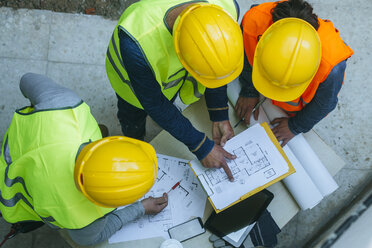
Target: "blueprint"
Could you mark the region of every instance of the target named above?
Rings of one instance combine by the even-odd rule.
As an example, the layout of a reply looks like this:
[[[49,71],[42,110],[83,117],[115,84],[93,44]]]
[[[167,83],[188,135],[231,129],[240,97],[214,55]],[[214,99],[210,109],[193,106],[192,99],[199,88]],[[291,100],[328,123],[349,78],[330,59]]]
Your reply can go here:
[[[179,185],[168,193],[168,206],[156,215],[146,215],[137,220],[127,224],[122,229],[117,232],[109,239],[109,243],[125,242],[126,241],[156,237],[163,237],[169,240],[168,230],[169,228],[186,221],[192,217],[203,217],[207,196],[204,191],[198,180],[193,173],[189,165],[187,160],[180,159],[164,155],[157,154],[158,162],[158,173],[156,181],[154,185],[149,192],[147,192],[143,198],[151,197],[160,197],[164,192],[168,192],[174,185],[182,179]]]
[[[191,161],[191,165],[202,184],[204,188],[214,205],[218,209],[222,209],[240,199],[240,197],[257,188],[288,172],[289,168],[287,163],[276,147],[272,142],[263,127],[258,124],[256,124],[228,141],[224,147],[225,150],[237,156],[235,160],[226,161],[234,177],[234,182],[229,181],[223,169],[205,168],[196,160]]]

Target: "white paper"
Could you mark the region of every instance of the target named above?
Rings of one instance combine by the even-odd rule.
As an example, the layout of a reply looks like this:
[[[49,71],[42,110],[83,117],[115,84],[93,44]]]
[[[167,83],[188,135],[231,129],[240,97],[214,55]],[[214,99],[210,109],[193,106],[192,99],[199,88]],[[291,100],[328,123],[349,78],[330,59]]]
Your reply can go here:
[[[205,193],[190,167],[187,160],[180,159],[168,156],[157,154],[158,160],[158,171],[157,180],[152,188],[143,198],[151,197],[160,197],[164,192],[168,192],[176,183],[182,179],[180,185],[168,193],[168,206],[156,215],[146,215],[137,220],[127,224],[123,228],[117,232],[109,239],[109,243],[125,242],[126,241],[156,237],[163,237],[169,239],[168,229],[176,225],[184,222],[188,220],[192,217],[203,217],[207,197]]]
[[[247,230],[249,234],[250,230],[251,231],[256,223],[255,221],[254,223],[243,228],[235,232],[233,232],[223,237],[222,238],[226,240],[226,238],[228,238],[234,241],[234,242],[238,242],[242,236]]]
[[[240,83],[238,78],[237,78],[231,82],[227,85],[227,95],[229,100],[233,106],[235,106],[237,101],[238,100],[241,89]]]
[[[289,168],[287,163],[271,140],[268,136],[264,128],[258,124],[242,132],[228,141],[224,147],[225,150],[237,156],[236,160],[226,161],[234,177],[234,182],[229,181],[225,172],[223,169],[206,168],[201,165],[199,161],[193,160],[191,165],[207,192],[216,209],[222,209],[236,201],[249,192],[279,177],[288,172]]]
[[[301,164],[293,153],[287,145],[283,149],[294,168],[295,168],[296,172],[283,179],[283,181],[288,189],[292,195],[296,200],[301,209],[305,210],[306,209],[310,209],[316,206],[323,198],[323,197],[314,183],[304,169]]]
[[[326,196],[330,194],[335,191],[339,187],[335,181],[323,164],[310,146],[305,139],[302,134],[298,134],[288,143],[288,145],[292,151],[296,156],[304,168],[323,196]]]
[[[288,143],[283,149],[296,171],[295,173],[285,178],[283,181],[301,208],[303,210],[311,208],[315,206],[321,201],[323,197],[333,192],[339,187],[307,142],[303,135],[299,134],[290,141]],[[271,120],[282,117],[287,117],[287,114],[281,109],[279,107],[272,104],[271,100],[267,99],[262,105],[265,113],[260,108],[260,115],[267,115],[267,118]],[[227,93],[230,101],[235,105],[241,88],[238,79],[228,85]]]

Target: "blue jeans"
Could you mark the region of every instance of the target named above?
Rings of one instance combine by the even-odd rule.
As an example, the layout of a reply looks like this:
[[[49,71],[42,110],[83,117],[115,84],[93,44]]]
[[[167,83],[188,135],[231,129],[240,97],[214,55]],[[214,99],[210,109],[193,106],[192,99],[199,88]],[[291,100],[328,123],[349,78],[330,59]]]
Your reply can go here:
[[[117,118],[118,117],[121,127],[122,131],[125,136],[141,140],[144,140],[145,132],[146,119],[147,113],[142,109],[137,108],[124,100],[118,95],[116,93],[118,100],[117,104],[118,108]]]

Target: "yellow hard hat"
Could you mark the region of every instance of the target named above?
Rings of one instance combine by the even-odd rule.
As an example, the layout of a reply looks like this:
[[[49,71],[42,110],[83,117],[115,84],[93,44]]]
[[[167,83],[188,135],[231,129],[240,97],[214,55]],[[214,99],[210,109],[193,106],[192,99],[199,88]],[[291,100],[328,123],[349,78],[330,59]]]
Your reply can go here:
[[[295,18],[284,18],[274,23],[264,32],[257,45],[255,52],[253,64],[252,79],[255,88],[263,95],[271,99],[284,102],[294,100],[301,96],[308,86],[317,72],[321,58],[321,45],[319,37],[316,30],[307,22],[301,19]]]
[[[230,14],[220,7],[216,5],[200,3],[190,5],[183,10],[176,20],[173,29],[173,33],[175,50],[180,61],[187,71],[197,80],[207,88],[216,88],[225,85],[238,77],[243,68],[243,61],[244,51],[242,35],[239,25]]]
[[[116,207],[126,205],[132,203],[142,197],[153,185],[157,176],[157,158],[154,148],[148,143],[138,140],[121,136],[110,136],[91,143],[84,147],[79,154],[75,164],[74,175],[75,183],[77,187],[89,200],[97,205],[105,207]]]

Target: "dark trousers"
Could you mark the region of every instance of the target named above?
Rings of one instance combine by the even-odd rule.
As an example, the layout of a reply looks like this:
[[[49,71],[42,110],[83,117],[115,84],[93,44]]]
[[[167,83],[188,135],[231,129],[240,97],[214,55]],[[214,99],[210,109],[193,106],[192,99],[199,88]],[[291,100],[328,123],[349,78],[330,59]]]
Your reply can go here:
[[[118,111],[117,116],[119,120],[123,134],[125,136],[141,140],[144,140],[145,132],[146,119],[147,113],[142,109],[137,108],[124,100],[117,94],[118,101],[117,105],[118,107]]]

